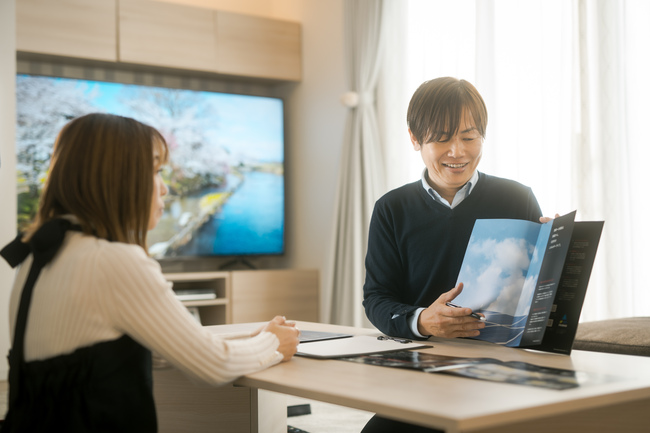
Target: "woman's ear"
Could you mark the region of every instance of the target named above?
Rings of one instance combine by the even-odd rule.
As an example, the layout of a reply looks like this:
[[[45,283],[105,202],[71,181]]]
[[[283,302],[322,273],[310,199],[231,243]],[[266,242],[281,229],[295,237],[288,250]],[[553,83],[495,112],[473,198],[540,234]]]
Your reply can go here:
[[[413,147],[415,151],[419,151],[421,150],[421,146],[420,144],[410,129],[409,127],[408,131],[410,136],[410,139],[413,145]]]

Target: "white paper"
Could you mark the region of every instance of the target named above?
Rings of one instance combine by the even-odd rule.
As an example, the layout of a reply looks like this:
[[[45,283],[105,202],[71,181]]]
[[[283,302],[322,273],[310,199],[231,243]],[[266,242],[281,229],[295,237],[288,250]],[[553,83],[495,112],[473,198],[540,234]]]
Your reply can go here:
[[[306,357],[325,358],[331,358],[351,356],[389,351],[411,349],[423,347],[427,347],[428,345],[416,342],[404,343],[389,339],[385,340],[378,339],[377,336],[368,336],[364,335],[332,340],[302,343],[298,345],[298,350],[297,355]]]

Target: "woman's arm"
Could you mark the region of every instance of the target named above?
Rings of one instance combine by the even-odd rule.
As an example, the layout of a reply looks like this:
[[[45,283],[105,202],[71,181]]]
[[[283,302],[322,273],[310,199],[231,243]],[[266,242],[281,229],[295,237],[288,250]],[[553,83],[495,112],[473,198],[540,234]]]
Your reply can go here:
[[[104,304],[103,310],[116,328],[158,354],[180,369],[206,382],[217,385],[229,382],[242,375],[261,370],[282,361],[284,355],[278,351],[280,340],[273,332],[263,331],[250,338],[226,339],[210,332],[199,324],[175,297],[170,283],[165,280],[158,263],[149,257],[138,247],[119,245],[125,248],[111,248],[102,255],[102,261],[97,266],[98,291]]]

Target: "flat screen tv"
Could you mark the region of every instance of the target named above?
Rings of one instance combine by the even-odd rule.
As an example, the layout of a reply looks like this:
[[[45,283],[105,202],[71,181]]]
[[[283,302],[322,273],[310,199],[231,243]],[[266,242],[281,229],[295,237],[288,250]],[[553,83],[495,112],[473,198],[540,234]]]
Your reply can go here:
[[[279,255],[284,253],[284,217],[285,213],[284,164],[284,113],[283,100],[279,98],[179,89],[65,78],[17,74],[17,133],[18,218],[19,228],[32,220],[49,163],[53,143],[59,130],[71,119],[90,112],[105,112],[134,118],[158,129],[167,140],[170,150],[170,163],[162,171],[169,188],[165,212],[159,224],[148,236],[149,253],[157,259],[218,256],[229,257]]]

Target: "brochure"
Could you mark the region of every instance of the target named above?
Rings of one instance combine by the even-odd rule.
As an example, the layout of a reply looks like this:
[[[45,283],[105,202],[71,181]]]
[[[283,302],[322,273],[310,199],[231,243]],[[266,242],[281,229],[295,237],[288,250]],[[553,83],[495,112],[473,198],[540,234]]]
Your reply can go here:
[[[400,350],[391,352],[342,358],[341,360],[380,366],[389,367],[411,369],[429,373],[438,373],[490,381],[530,386],[556,390],[572,389],[584,385],[592,385],[611,381],[611,377],[588,373],[540,366],[528,363],[516,361],[502,361],[490,358],[468,358],[440,355],[415,351]]]
[[[457,281],[464,284],[463,292],[453,300],[454,304],[472,309],[474,313],[482,313],[486,319],[486,325],[478,339],[512,347],[531,348],[538,350],[570,354],[604,222],[574,222],[576,211],[542,224],[523,220],[495,219],[476,220]]]

